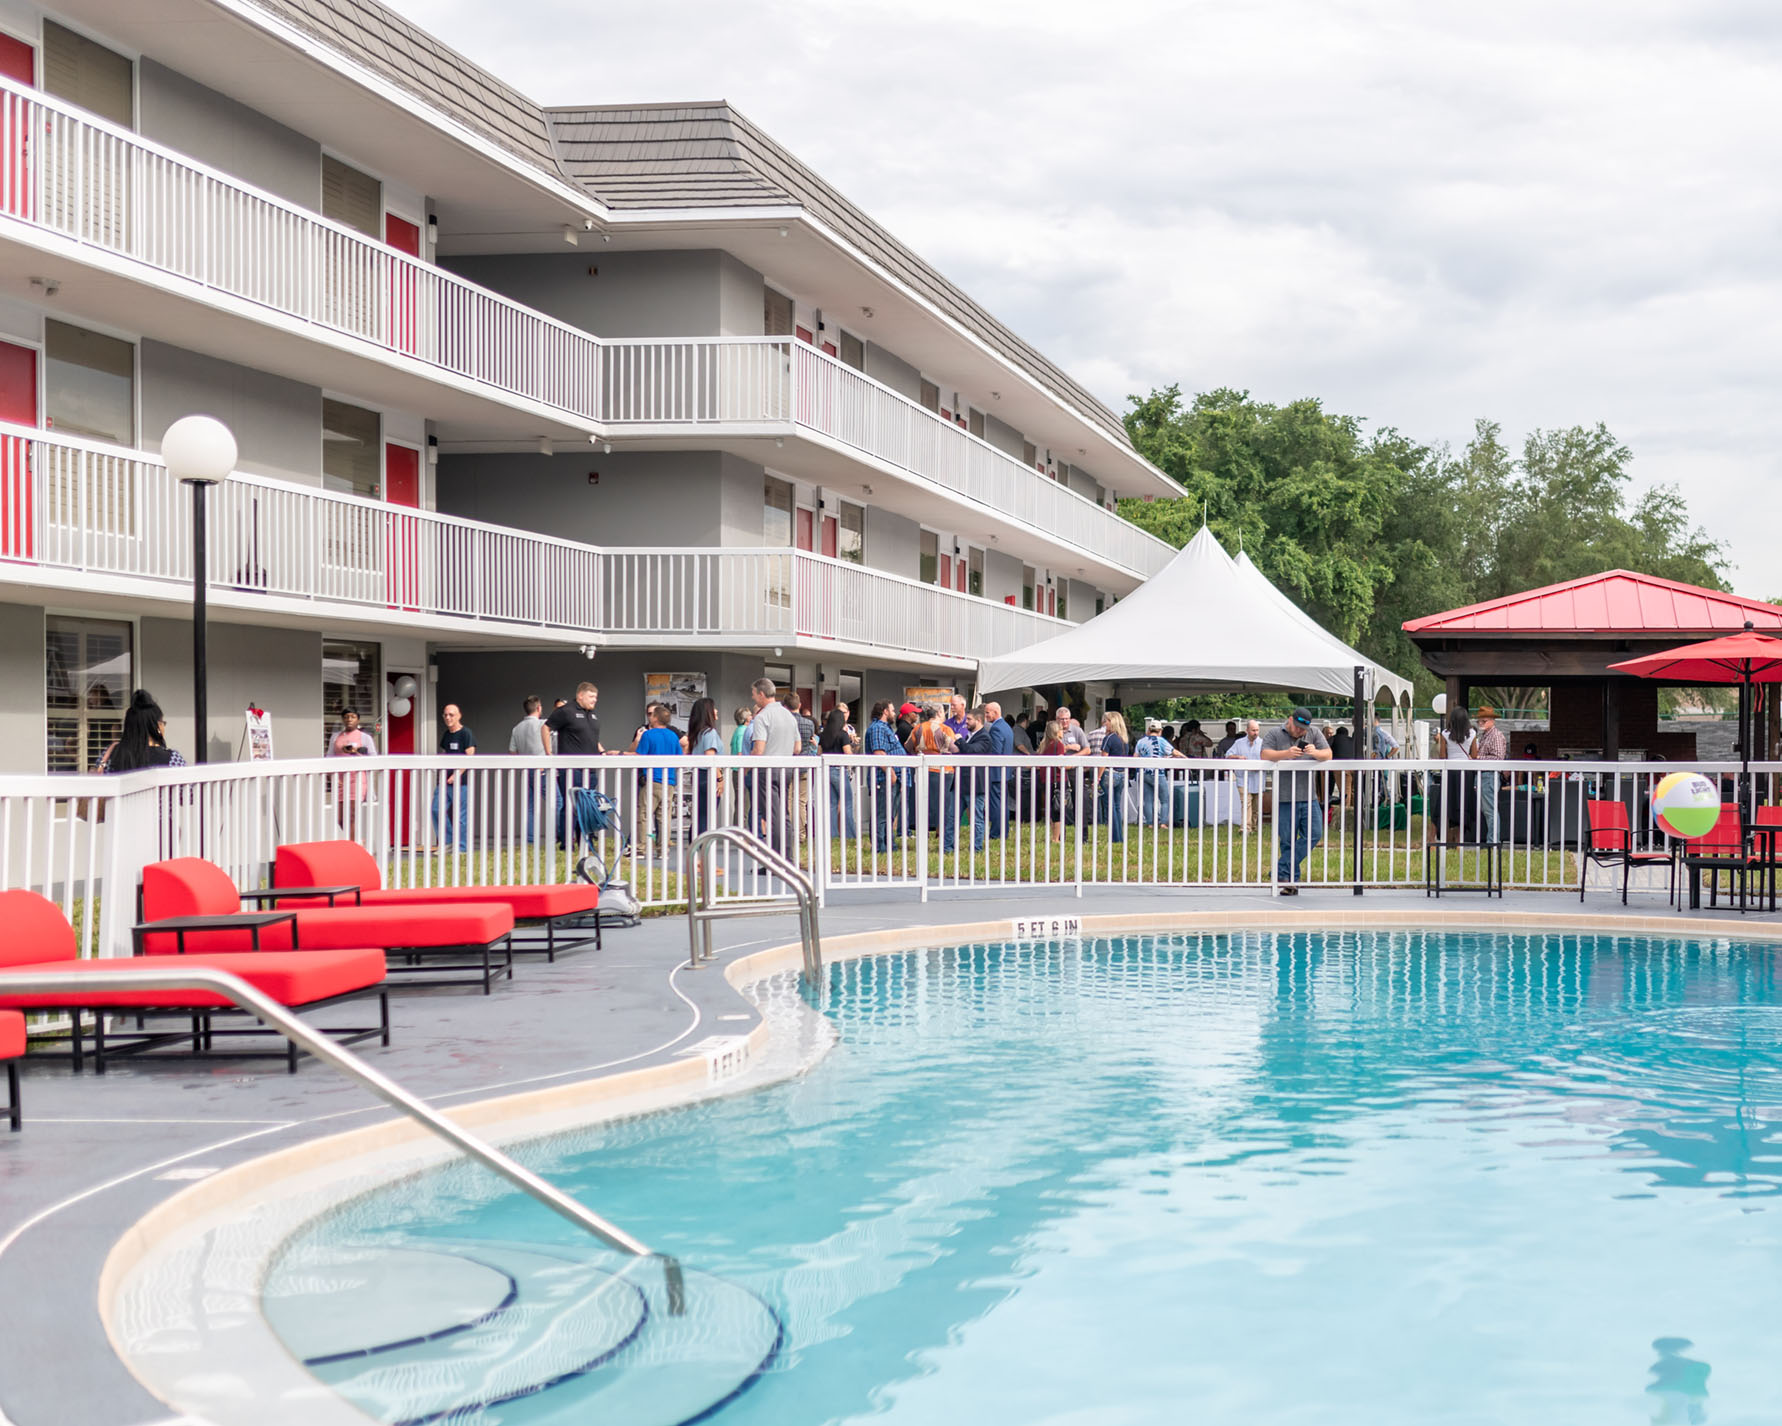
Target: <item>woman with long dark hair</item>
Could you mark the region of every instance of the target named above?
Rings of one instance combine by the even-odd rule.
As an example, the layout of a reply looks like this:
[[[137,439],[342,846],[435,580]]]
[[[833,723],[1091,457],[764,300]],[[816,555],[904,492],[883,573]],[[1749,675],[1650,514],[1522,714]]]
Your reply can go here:
[[[1446,772],[1442,780],[1442,821],[1445,827],[1461,829],[1462,836],[1471,819],[1467,815],[1469,801],[1477,805],[1476,780],[1457,770]],[[1457,706],[1450,709],[1439,733],[1439,741],[1444,762],[1470,762],[1476,738],[1467,709]],[[1467,786],[1468,782],[1475,784],[1470,790]]]
[[[696,701],[690,711],[686,739],[686,753],[693,757],[716,756],[723,751],[722,739],[719,734],[715,701],[709,697],[702,697]],[[708,831],[714,796],[711,785],[712,775],[704,771],[696,773],[694,779],[695,818],[696,834]]]
[[[828,767],[831,814],[831,837],[844,836],[851,841],[858,837],[853,782],[850,770],[832,762]],[[826,757],[847,755],[853,752],[853,741],[849,734],[846,715],[842,706],[838,705],[827,714],[819,738],[819,752]]]
[[[185,767],[187,762],[178,751],[167,746],[165,739],[165,717],[160,707],[146,690],[138,688],[124,717],[120,737],[103,753],[97,768],[99,773],[119,773],[153,767]]]

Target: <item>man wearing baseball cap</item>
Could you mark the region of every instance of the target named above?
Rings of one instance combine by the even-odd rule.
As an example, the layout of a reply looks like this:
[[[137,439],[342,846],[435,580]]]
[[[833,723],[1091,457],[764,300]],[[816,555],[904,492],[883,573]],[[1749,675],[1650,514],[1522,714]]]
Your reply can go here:
[[[1276,878],[1281,896],[1296,895],[1301,865],[1323,837],[1323,807],[1316,799],[1311,772],[1283,770],[1276,778],[1274,816],[1281,849]],[[1262,739],[1261,758],[1266,762],[1287,764],[1330,760],[1333,754],[1322,732],[1313,726],[1310,709],[1296,706],[1283,727],[1270,730]]]

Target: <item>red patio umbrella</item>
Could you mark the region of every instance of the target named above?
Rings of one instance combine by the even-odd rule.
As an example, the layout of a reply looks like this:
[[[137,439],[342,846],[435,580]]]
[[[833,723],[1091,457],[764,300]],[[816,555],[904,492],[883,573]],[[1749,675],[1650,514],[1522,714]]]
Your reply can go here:
[[[1756,633],[1749,621],[1742,632],[1612,664],[1610,668],[1636,676],[1687,685],[1737,684],[1740,689],[1740,746],[1743,767],[1740,787],[1748,787],[1751,740],[1749,724],[1750,689],[1755,683],[1782,683],[1782,638]]]

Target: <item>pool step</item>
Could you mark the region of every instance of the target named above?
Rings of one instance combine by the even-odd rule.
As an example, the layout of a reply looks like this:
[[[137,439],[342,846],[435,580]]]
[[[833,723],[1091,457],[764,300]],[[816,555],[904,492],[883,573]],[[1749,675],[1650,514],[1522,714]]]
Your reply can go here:
[[[602,1422],[602,1426],[674,1426],[704,1415],[748,1386],[776,1357],[782,1340],[779,1318],[758,1296],[735,1283],[684,1269],[679,1302],[671,1304],[662,1263],[603,1255],[596,1261],[546,1249],[468,1240],[414,1239],[397,1248],[342,1246],[326,1261],[283,1276],[278,1297],[266,1299],[266,1314],[285,1342],[320,1379],[368,1412],[387,1422],[414,1426],[444,1420],[476,1426]]]

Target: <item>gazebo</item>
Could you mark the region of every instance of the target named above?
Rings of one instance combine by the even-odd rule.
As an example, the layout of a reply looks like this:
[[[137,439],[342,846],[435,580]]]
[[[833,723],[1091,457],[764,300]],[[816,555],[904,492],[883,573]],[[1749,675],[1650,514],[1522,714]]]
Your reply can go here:
[[[1627,570],[1611,571],[1420,618],[1402,625],[1428,669],[1445,681],[1450,706],[1466,706],[1473,687],[1532,684],[1549,689],[1550,711],[1548,731],[1515,735],[1519,740],[1534,743],[1540,758],[1591,755],[1614,761],[1626,755],[1686,761],[1697,757],[1694,732],[1659,731],[1657,693],[1663,683],[1612,671],[1609,665],[1690,642],[1738,632],[1748,624],[1760,632],[1782,635],[1782,607]],[[1776,708],[1765,709],[1763,749],[1773,749],[1776,739]]]

